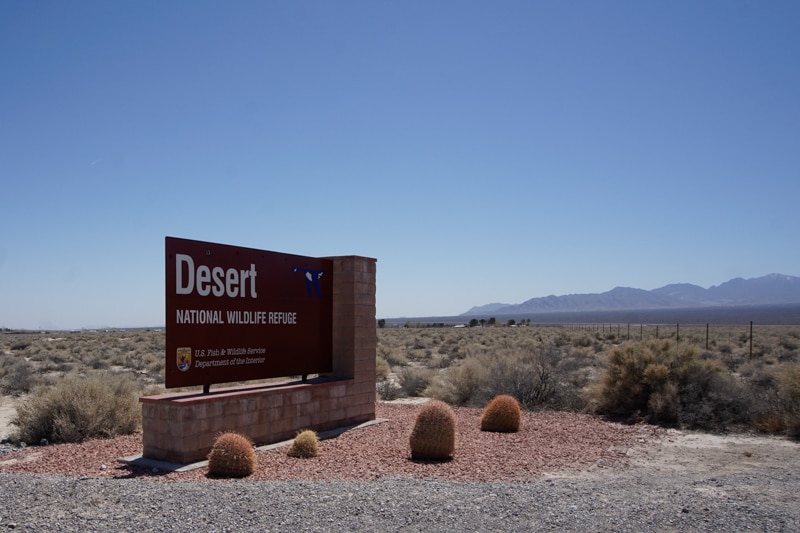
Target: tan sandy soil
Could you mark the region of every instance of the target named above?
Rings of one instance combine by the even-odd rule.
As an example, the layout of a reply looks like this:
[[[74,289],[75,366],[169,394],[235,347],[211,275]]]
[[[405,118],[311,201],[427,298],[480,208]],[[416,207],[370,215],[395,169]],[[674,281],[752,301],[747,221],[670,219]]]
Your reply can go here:
[[[2,440],[9,437],[13,430],[13,428],[10,424],[11,419],[16,415],[15,407],[15,403],[11,398],[0,396],[0,440]]]

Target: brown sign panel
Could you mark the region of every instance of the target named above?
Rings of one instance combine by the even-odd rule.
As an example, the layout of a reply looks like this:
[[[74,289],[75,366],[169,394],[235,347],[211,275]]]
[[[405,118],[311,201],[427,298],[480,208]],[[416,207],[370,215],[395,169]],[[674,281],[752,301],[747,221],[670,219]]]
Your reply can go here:
[[[166,387],[171,388],[330,372],[332,368],[332,260],[307,257],[205,242],[167,237],[165,241],[166,257]]]

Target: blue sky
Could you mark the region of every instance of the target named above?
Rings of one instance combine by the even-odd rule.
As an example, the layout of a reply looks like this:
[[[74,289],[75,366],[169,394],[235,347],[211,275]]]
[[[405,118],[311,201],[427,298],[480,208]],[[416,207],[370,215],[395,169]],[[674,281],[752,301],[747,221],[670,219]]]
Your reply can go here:
[[[173,236],[310,256],[359,255],[377,258],[377,317],[454,315],[489,302],[517,303],[538,296],[607,291],[619,285],[650,289],[679,281],[711,286],[735,277],[756,277],[775,272],[800,276],[800,31],[800,3],[776,1],[526,1],[474,2],[461,0],[392,2],[41,1],[0,3],[0,327],[37,329],[164,325],[164,236]]]

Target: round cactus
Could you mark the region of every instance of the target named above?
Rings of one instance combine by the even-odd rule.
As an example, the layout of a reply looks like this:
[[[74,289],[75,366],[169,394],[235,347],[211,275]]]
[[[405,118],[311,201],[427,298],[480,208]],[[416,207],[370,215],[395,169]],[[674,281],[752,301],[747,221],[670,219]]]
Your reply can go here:
[[[411,455],[413,459],[432,460],[440,460],[449,459],[454,454],[456,439],[456,418],[453,409],[444,402],[437,400],[431,400],[422,406],[417,416],[410,438]]]
[[[484,410],[481,420],[481,430],[495,432],[518,432],[521,426],[521,410],[519,402],[513,397],[509,395],[498,395],[491,400]]]
[[[318,456],[318,438],[316,433],[312,430],[304,430],[297,435],[293,443],[287,451],[287,455],[291,457],[304,458],[310,458]]]
[[[244,435],[234,432],[224,432],[217,437],[208,456],[208,465],[209,475],[221,477],[245,477],[250,475],[255,471],[256,457],[252,441]]]

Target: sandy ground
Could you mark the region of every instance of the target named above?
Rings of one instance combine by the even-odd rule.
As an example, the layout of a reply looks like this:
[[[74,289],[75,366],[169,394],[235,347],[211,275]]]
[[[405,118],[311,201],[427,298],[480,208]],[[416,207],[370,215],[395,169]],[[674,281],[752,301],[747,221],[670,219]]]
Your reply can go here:
[[[10,426],[10,422],[16,413],[14,405],[15,405],[9,398],[0,396],[0,440],[2,440],[9,437],[14,428]]]
[[[743,434],[718,435],[670,429],[654,431],[654,438],[627,450],[628,465],[636,469],[643,468],[655,478],[683,478],[687,481],[734,474],[760,473],[800,468],[800,442],[795,442],[783,437]],[[576,477],[592,478],[608,476],[610,472],[590,469],[585,471],[548,474],[549,478]]]

